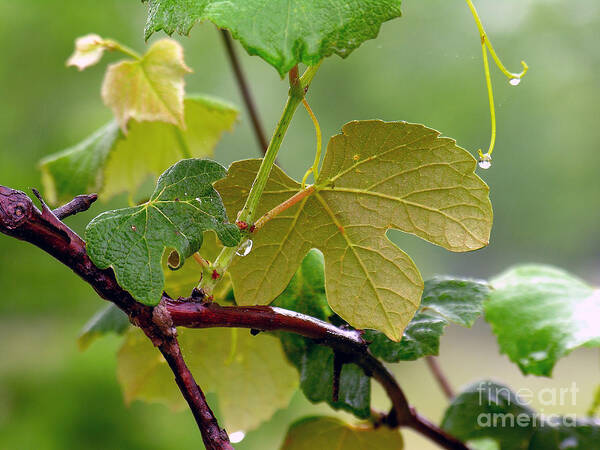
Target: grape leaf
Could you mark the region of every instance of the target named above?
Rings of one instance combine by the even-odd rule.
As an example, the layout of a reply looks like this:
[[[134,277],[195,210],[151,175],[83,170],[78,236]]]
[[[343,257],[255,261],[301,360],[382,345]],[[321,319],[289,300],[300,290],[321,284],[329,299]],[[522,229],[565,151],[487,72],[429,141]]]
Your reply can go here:
[[[597,321],[600,316],[600,290],[595,290],[582,281],[559,269],[546,266],[526,265],[510,269],[490,282],[494,288],[489,302],[485,304],[485,317],[498,339],[501,351],[509,356],[510,360],[518,365],[524,374],[551,376],[553,367],[559,359],[579,347],[589,347],[600,346],[600,328]]]
[[[362,369],[354,364],[345,364],[341,371],[338,397],[338,401],[333,402],[333,364],[334,354],[331,348],[318,345],[313,341],[292,333],[281,332],[279,336],[287,357],[298,370],[300,375],[300,385],[303,392],[310,401],[315,403],[325,401],[336,409],[343,409],[351,412],[361,419],[370,418],[370,378],[364,374]],[[311,250],[304,258],[298,270],[283,293],[274,301],[273,305],[305,314],[326,321],[333,313],[327,303],[324,278],[323,255],[317,250]]]
[[[108,41],[106,41],[96,34],[89,34],[78,38],[75,40],[75,50],[67,62],[67,66],[75,66],[81,71],[88,67],[93,65],[100,61],[104,52],[107,48]]]
[[[112,109],[118,123],[123,132],[127,134],[127,125],[130,119],[134,119],[138,121],[161,121],[174,124],[184,128],[184,85],[183,76],[191,71],[185,64],[183,58],[183,50],[179,43],[170,39],[163,39],[152,44],[148,50],[140,59],[131,61],[123,61],[109,66],[105,75],[102,87],[102,97],[105,104]]]
[[[363,42],[376,37],[382,23],[401,15],[400,0],[293,0],[234,0],[225,2],[217,0],[147,0],[149,6],[145,34],[147,39],[156,31],[163,30],[170,35],[175,31],[187,35],[194,24],[207,20],[222,28],[229,29],[234,38],[238,39],[250,54],[259,56],[276,68],[282,76],[298,63],[309,65],[315,64],[323,58],[335,54],[346,57]]]
[[[227,223],[224,209],[218,194],[211,184],[225,175],[225,169],[216,162],[205,160],[192,159],[181,161],[170,168],[159,178],[155,191],[147,203],[134,207],[105,212],[91,221],[86,228],[87,251],[93,263],[101,269],[112,267],[120,285],[132,294],[134,298],[144,304],[155,305],[159,302],[164,288],[164,277],[161,265],[161,259],[166,247],[177,250],[181,263],[201,247],[204,230],[214,229],[224,246],[234,246],[240,241],[240,234],[236,225]]]
[[[84,326],[78,338],[78,345],[81,351],[87,349],[92,342],[99,337],[110,333],[114,333],[118,335],[124,334],[130,326],[129,320],[126,314],[113,304],[109,305],[99,310]]]
[[[416,235],[453,251],[470,251],[488,244],[492,215],[487,186],[474,172],[476,161],[468,152],[456,146],[455,141],[439,137],[439,133],[423,126],[401,122],[361,121],[347,123],[340,134],[330,140],[314,193],[269,221],[255,236],[253,250],[248,256],[235,258],[230,268],[236,300],[239,304],[268,304],[285,289],[308,250],[316,247],[324,253],[327,298],[332,310],[357,329],[372,328],[384,332],[390,339],[398,341],[419,305],[423,284],[420,274],[411,259],[386,237],[387,228],[396,228]],[[230,218],[234,218],[242,207],[259,165],[260,160],[244,160],[232,164],[225,179],[215,184],[222,196]],[[270,175],[257,212],[262,215],[300,190],[300,185],[275,166]]]
[[[305,450],[328,449],[353,450],[401,450],[404,446],[401,434],[396,430],[389,429],[388,427],[370,428],[366,426],[351,426],[338,419],[329,417],[310,417],[298,421],[292,424],[281,447],[281,450]]]
[[[486,380],[470,385],[456,397],[446,411],[441,426],[452,435],[464,441],[482,438],[491,438],[499,442],[501,450],[526,450],[535,431],[532,420],[536,412],[528,407],[526,401],[520,398],[507,386]]]
[[[593,419],[581,419],[573,420],[573,418],[566,417],[557,419],[558,423],[562,421],[565,423],[553,424],[545,424],[545,426],[538,428],[531,440],[528,450],[548,450],[552,449],[561,450],[565,449],[574,450],[590,450],[599,448],[600,438],[600,422]]]
[[[596,448],[600,438],[600,422],[592,419],[577,419],[573,416],[541,415],[527,406],[529,402],[520,398],[507,386],[490,381],[481,381],[468,387],[454,399],[445,414],[442,424],[442,428],[462,440],[492,439],[497,442],[501,450],[516,450],[589,449]]]
[[[223,131],[231,130],[237,116],[237,110],[225,102],[206,96],[193,96],[185,99],[185,117],[186,129],[182,130],[174,125],[161,122],[130,122],[127,137],[121,133],[116,122],[112,121],[75,146],[44,158],[40,164],[45,193],[49,202],[55,204],[61,201],[67,201],[82,193],[100,192],[101,198],[106,199],[123,191],[134,193],[149,175],[156,177],[171,165],[183,158],[210,156]]]
[[[276,410],[287,406],[297,386],[297,377],[293,368],[287,363],[276,338],[265,334],[253,337],[246,331],[231,329],[179,330],[179,341],[188,364],[196,380],[205,392],[215,393],[225,427],[231,431],[252,429],[271,417]],[[118,355],[118,376],[127,404],[136,399],[166,404],[174,409],[183,409],[186,405],[173,380],[173,375],[165,361],[149,340],[138,330],[132,330],[128,334]]]
[[[375,356],[389,362],[415,360],[424,356],[439,354],[439,343],[445,327],[451,322],[466,327],[471,327],[483,311],[483,302],[489,297],[490,289],[486,283],[476,281],[443,277],[435,277],[426,281],[421,300],[421,306],[404,331],[403,339],[399,342],[393,342],[381,333],[373,330],[366,330],[364,337],[370,344],[369,348]]]

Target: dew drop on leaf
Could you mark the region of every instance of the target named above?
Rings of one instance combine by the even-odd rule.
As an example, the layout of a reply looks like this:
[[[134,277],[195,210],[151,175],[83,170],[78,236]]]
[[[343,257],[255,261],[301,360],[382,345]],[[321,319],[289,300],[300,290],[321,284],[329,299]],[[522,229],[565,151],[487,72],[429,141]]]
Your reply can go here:
[[[253,244],[252,240],[249,239],[247,240],[241,244],[236,252],[237,255],[242,257],[246,256],[251,252]]]
[[[512,86],[518,86],[520,84],[521,80],[520,78],[512,78],[509,80],[509,84]]]
[[[484,153],[479,159],[478,164],[480,168],[485,169],[489,169],[491,166],[491,157],[489,153]]]

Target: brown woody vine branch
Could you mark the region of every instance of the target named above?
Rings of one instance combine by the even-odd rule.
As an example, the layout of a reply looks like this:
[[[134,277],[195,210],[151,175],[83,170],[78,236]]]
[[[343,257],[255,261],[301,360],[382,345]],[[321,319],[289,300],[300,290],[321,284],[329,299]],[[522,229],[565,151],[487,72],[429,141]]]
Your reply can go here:
[[[206,448],[210,450],[233,449],[225,432],[219,426],[216,419],[183,359],[180,351],[175,329],[168,319],[168,315],[160,314],[162,308],[154,308],[137,303],[131,295],[119,286],[112,270],[102,270],[96,267],[88,257],[85,248],[85,242],[59,219],[42,201],[42,211],[37,209],[31,200],[25,193],[0,186],[0,232],[18,239],[32,243],[62,262],[93,287],[99,296],[114,303],[127,314],[131,322],[141,328],[163,355],[174,373],[176,382],[189,405],[201,432]],[[71,202],[58,210],[63,217],[65,213],[83,209],[84,201],[75,199],[80,206],[74,208]]]
[[[207,449],[232,449],[226,432],[220,428],[215,417],[182,357],[176,337],[176,327],[181,326],[191,328],[236,327],[258,331],[277,330],[292,332],[314,340],[319,344],[329,346],[345,362],[352,362],[360,366],[366,374],[381,384],[392,403],[391,411],[380,421],[390,427],[408,427],[426,436],[444,448],[466,450],[465,445],[422,417],[411,407],[394,377],[381,362],[370,353],[360,331],[340,328],[309,316],[279,308],[266,306],[222,306],[215,303],[199,301],[197,295],[190,298],[174,300],[164,294],[160,304],[154,308],[138,303],[118,285],[111,269],[102,270],[93,265],[86,253],[84,241],[60,220],[42,202],[42,211],[38,210],[25,193],[0,186],[0,232],[18,239],[32,243],[62,262],[92,286],[101,297],[114,303],[128,315],[132,323],[140,327],[164,356],[174,373],[178,385],[189,405],[197,422]]]

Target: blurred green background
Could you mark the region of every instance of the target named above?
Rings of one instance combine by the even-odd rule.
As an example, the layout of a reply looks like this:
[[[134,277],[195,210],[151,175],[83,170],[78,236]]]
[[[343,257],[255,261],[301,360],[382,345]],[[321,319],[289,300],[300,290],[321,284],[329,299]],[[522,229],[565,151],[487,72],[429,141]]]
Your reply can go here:
[[[519,87],[511,87],[497,70],[493,70],[499,131],[492,169],[478,172],[490,185],[495,217],[490,247],[471,254],[454,254],[398,232],[391,236],[412,256],[426,278],[438,273],[487,278],[520,261],[556,264],[593,283],[600,283],[600,109],[600,3],[596,0],[478,0],[477,5],[491,39],[509,69],[519,70],[519,61],[524,58],[532,68]],[[81,326],[102,303],[92,290],[64,267],[31,246],[0,235],[0,440],[1,449],[65,449],[69,448],[188,449],[202,446],[189,412],[172,413],[161,405],[124,405],[115,375],[117,338],[106,338],[80,354],[75,341]],[[424,123],[443,132],[473,153],[489,143],[489,118],[478,34],[465,2],[457,0],[404,1],[404,18],[385,23],[377,40],[367,42],[345,60],[333,56],[325,61],[308,95],[326,137],[336,134],[348,120],[376,118]],[[24,190],[41,185],[37,162],[43,156],[78,142],[112,117],[99,95],[105,64],[117,57],[109,54],[101,64],[82,73],[64,67],[76,37],[93,31],[142,51],[145,7],[137,0],[0,1],[0,184]],[[575,380],[580,390],[576,404],[544,408],[544,412],[584,413],[600,374],[597,351],[579,350],[558,364],[553,379],[523,377],[507,359],[497,353],[497,343],[482,320],[471,330],[450,328],[442,343],[441,363],[456,387],[485,376],[503,380],[517,388],[567,387]],[[186,77],[187,92],[211,93],[238,104],[243,112],[234,133],[225,135],[215,157],[223,163],[259,154],[216,28],[209,23],[194,27],[189,38],[176,37],[185,45],[187,63],[195,72]],[[239,48],[266,128],[271,131],[282,109],[287,87],[270,66]],[[422,362],[401,364],[394,368],[411,401],[428,417],[439,421],[446,402]],[[300,177],[312,161],[315,132],[306,113],[299,109],[280,154],[280,163],[292,176]],[[271,422],[248,434],[236,449],[276,449],[290,421],[306,413],[328,412],[325,406],[314,407],[297,394],[289,408],[276,414]],[[90,212],[68,220],[80,232],[87,221],[104,209],[126,203],[123,197],[109,204],[96,204]],[[431,448],[422,439],[407,432],[408,448]],[[374,388],[375,406],[387,405],[378,388]]]

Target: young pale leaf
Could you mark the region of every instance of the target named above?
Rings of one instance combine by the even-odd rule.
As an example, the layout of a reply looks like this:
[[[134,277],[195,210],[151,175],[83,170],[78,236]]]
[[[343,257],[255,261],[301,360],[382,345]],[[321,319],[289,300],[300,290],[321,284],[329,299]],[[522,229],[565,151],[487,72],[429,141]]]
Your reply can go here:
[[[183,76],[191,71],[184,63],[182,47],[175,40],[165,39],[153,43],[147,52],[139,59],[131,61],[123,61],[109,66],[102,85],[102,97],[105,104],[112,109],[121,129],[127,134],[127,125],[130,119],[134,119],[138,121],[161,121],[174,124],[184,129],[184,85]]]
[[[313,403],[326,401],[334,408],[347,410],[363,420],[370,416],[370,378],[364,374],[361,368],[353,364],[344,365],[341,373],[338,397],[338,401],[333,402],[333,352],[330,348],[318,345],[313,340],[307,339],[292,333],[279,333],[285,353],[300,374],[300,386],[306,397]],[[300,267],[283,293],[274,301],[273,305],[305,314],[326,321],[333,313],[327,303],[325,291],[323,257],[319,251],[311,250],[304,258]]]
[[[287,363],[276,338],[265,334],[253,337],[246,330],[228,329],[184,330],[178,330],[180,343],[187,362],[197,381],[204,391],[216,394],[224,426],[229,430],[251,430],[270,417],[279,409],[287,406],[297,387],[297,377],[293,368]],[[165,361],[149,340],[138,330],[130,330],[118,356],[118,378],[128,403],[136,399],[166,404],[174,409],[183,409],[186,404],[173,380],[173,375]]]
[[[335,53],[343,57],[348,55],[363,42],[376,37],[383,22],[401,16],[400,0],[297,0],[234,0],[225,2],[217,0],[146,0],[150,6],[145,31],[147,39],[156,31],[163,30],[170,35],[175,31],[187,35],[194,24],[208,19],[219,27],[229,29],[234,37],[239,40],[251,55],[258,55],[274,67],[283,75],[298,63],[311,65]]]
[[[311,417],[302,419],[291,425],[280,450],[305,450],[328,449],[353,450],[400,450],[404,448],[402,437],[400,433],[387,427],[381,427],[374,429],[367,426],[351,426],[338,419],[329,417]]]
[[[78,338],[78,345],[81,351],[87,349],[94,340],[109,333],[114,333],[118,335],[124,334],[130,326],[129,320],[126,314],[113,304],[109,305],[99,310],[84,326]]]
[[[579,347],[587,347],[600,346],[600,290],[595,290],[584,282],[559,269],[546,266],[526,265],[513,268],[491,281],[493,289],[489,303],[485,304],[485,316],[497,337],[502,352],[518,365],[524,374],[551,376],[553,367],[559,359]]]
[[[42,160],[40,164],[46,197],[50,203],[69,200],[82,193],[99,192],[102,199],[107,199],[116,194],[127,191],[133,194],[150,175],[156,177],[171,165],[184,158],[212,156],[214,147],[224,131],[231,130],[237,116],[237,110],[227,103],[205,96],[193,96],[185,99],[185,130],[163,122],[130,122],[127,136],[121,133],[116,122],[110,122],[78,145],[47,157]]]
[[[576,449],[585,450],[598,448],[600,436],[600,421],[592,419],[576,419],[571,416],[562,416],[551,415],[544,417],[527,406],[528,402],[518,397],[509,387],[490,381],[483,381],[471,385],[457,396],[447,410],[442,423],[442,428],[462,440],[474,440],[493,439],[501,450],[543,450]]]
[[[405,328],[418,308],[423,288],[421,276],[411,259],[387,238],[386,231],[392,227],[408,232],[453,251],[469,251],[487,245],[493,216],[487,186],[474,172],[476,160],[452,140],[440,137],[438,132],[420,125],[401,122],[361,121],[345,124],[341,133],[330,140],[314,193],[269,221],[256,235],[252,252],[247,256],[235,259],[230,268],[237,302],[241,304],[267,304],[283,291],[293,276],[304,256],[313,247],[324,253],[327,299],[332,309],[351,325],[359,329],[372,328],[383,332],[392,340],[399,341]],[[248,191],[260,164],[259,159],[232,163],[227,178],[214,185],[222,195],[230,217],[234,218],[244,204]],[[275,166],[268,181],[257,214],[263,214],[298,192],[302,186]]]
[[[67,66],[75,66],[81,71],[88,67],[97,63],[101,58],[109,42],[105,40],[98,35],[94,34],[90,34],[77,38],[75,42],[75,51],[70,57],[67,62]]]
[[[240,234],[236,225],[227,223],[224,209],[218,194],[211,184],[225,175],[225,169],[216,162],[205,160],[192,159],[181,161],[170,168],[159,178],[156,189],[148,202],[139,206],[105,212],[91,221],[86,228],[87,252],[94,264],[102,269],[112,267],[120,285],[132,294],[134,298],[144,304],[155,305],[159,302],[164,288],[164,278],[160,260],[166,248],[173,248],[178,252],[180,264],[201,247],[204,230],[214,229],[224,246],[234,246],[240,241]]]
[[[370,350],[376,356],[390,362],[413,360],[430,355],[438,355],[440,339],[445,327],[451,322],[466,327],[471,327],[483,311],[483,303],[489,297],[490,289],[486,283],[470,280],[441,277],[435,277],[426,281],[419,309],[404,331],[403,339],[399,342],[393,342],[380,332],[367,330],[364,337],[370,344]]]

